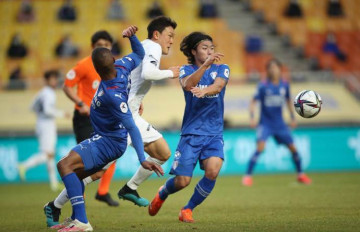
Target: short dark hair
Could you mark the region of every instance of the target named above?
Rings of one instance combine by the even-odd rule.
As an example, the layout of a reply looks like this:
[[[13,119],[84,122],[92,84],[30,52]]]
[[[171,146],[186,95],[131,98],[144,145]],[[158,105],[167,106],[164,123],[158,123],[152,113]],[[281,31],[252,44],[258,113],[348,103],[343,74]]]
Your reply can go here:
[[[174,30],[175,28],[176,30],[177,24],[174,20],[169,17],[165,16],[159,16],[155,18],[149,23],[149,24],[147,28],[148,34],[148,39],[151,39],[153,36],[154,31],[159,31],[161,34],[165,28],[171,26]]]
[[[57,78],[61,75],[60,74],[58,70],[54,69],[50,70],[49,70],[44,73],[44,77],[46,81],[47,80],[51,77],[54,76]]]
[[[113,43],[113,39],[111,35],[106,31],[105,30],[101,30],[96,32],[92,35],[91,40],[91,45],[94,45],[98,40],[103,39],[108,41],[112,44]]]
[[[266,65],[266,70],[268,71],[271,65],[271,64],[275,63],[281,70],[282,67],[282,63],[280,62],[281,61],[275,58],[273,58],[269,60]]]
[[[102,47],[98,47],[100,48],[95,48],[92,53],[92,61],[95,69],[100,76],[100,78],[102,74],[106,74],[110,72],[113,67],[114,60],[111,52],[109,49]]]
[[[212,42],[213,41],[212,37],[208,35],[201,32],[192,32],[183,39],[180,45],[180,49],[187,58],[189,64],[194,64],[195,62],[195,58],[193,54],[192,55],[192,50],[196,48],[199,44],[201,41],[208,40]]]

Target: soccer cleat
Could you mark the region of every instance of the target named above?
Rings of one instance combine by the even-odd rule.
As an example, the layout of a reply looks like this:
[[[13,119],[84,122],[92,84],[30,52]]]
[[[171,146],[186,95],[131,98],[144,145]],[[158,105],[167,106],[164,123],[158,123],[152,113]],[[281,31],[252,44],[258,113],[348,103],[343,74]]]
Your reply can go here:
[[[180,211],[179,216],[179,220],[183,222],[189,223],[193,223],[194,222],[192,214],[192,210],[190,209],[186,209],[182,208]]]
[[[137,191],[135,190],[133,190],[125,184],[119,191],[118,194],[119,199],[127,200],[132,202],[136,205],[140,206],[141,207],[145,207],[149,205],[149,201],[147,199],[140,197]]]
[[[242,184],[245,186],[252,186],[253,182],[252,177],[250,176],[244,176],[242,180]]]
[[[57,230],[67,227],[73,220],[69,217],[67,218],[61,223],[50,227],[51,229],[55,229]]]
[[[44,207],[44,211],[46,218],[47,227],[51,227],[59,224],[59,218],[61,213],[61,209],[59,209],[55,207],[53,202],[48,202]]]
[[[165,201],[166,200],[162,200],[159,195],[159,192],[162,190],[163,186],[161,186],[158,191],[155,197],[150,204],[148,208],[148,212],[150,216],[155,216],[158,212],[162,206],[162,205]]]
[[[20,164],[18,166],[19,177],[21,181],[26,181],[26,169],[24,165]]]
[[[308,185],[311,184],[312,180],[305,174],[299,174],[297,178],[297,181],[304,184]]]
[[[79,220],[75,219],[67,226],[66,227],[59,230],[57,231],[60,232],[78,231],[93,231],[93,229],[89,222],[85,224],[85,223],[80,222]]]
[[[119,206],[119,203],[113,200],[110,194],[108,193],[104,195],[99,195],[97,192],[95,198],[95,199],[106,203],[110,206],[115,206],[115,207]]]

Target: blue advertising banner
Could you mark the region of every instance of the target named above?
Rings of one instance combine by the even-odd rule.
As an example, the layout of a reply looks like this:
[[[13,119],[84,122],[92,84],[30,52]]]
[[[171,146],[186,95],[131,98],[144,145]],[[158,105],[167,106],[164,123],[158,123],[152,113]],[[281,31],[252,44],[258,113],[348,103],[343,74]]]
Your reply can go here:
[[[302,163],[304,170],[308,172],[315,171],[343,171],[356,170],[360,171],[360,128],[317,128],[315,129],[296,129],[293,134],[296,146],[302,158]],[[0,138],[0,183],[16,182],[20,181],[17,167],[18,163],[24,161],[32,155],[38,153],[38,143],[35,137],[18,137],[14,138]],[[254,130],[228,130],[224,132],[225,152],[225,161],[221,173],[224,175],[243,175],[249,159],[254,151],[256,143]],[[259,159],[254,173],[267,173],[294,172],[294,166],[292,162],[290,154],[286,147],[277,145],[273,139],[269,139],[264,152]],[[123,157],[118,160],[114,178],[128,178],[134,174],[139,165],[137,157],[134,149],[129,147]],[[58,160],[69,152],[75,144],[75,138],[71,135],[58,137],[56,153],[56,160]],[[45,163],[27,171],[26,177],[27,181],[31,182],[47,181],[48,177]],[[175,153],[177,144],[179,140],[179,132],[165,132],[163,134],[171,149],[172,153]],[[167,173],[171,168],[173,157],[162,166]],[[197,166],[195,170],[195,175],[200,175],[203,173]]]

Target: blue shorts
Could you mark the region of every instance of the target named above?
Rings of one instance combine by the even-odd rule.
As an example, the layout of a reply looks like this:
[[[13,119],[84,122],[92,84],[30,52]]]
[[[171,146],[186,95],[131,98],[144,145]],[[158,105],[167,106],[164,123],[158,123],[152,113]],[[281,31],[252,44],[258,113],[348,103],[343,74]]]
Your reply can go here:
[[[200,168],[203,170],[202,161],[211,157],[218,157],[224,160],[224,153],[223,149],[224,145],[223,136],[221,135],[204,136],[202,135],[184,135],[183,137],[182,135],[175,153],[175,157],[170,173],[171,174],[179,176],[187,176],[192,177],[194,168],[199,160],[200,162]]]
[[[269,138],[267,137],[273,136],[277,143],[279,144],[283,144],[288,145],[293,144],[293,139],[290,131],[288,127],[287,126],[276,128],[271,128],[267,126],[263,125],[260,124],[257,129],[257,141],[265,141]]]
[[[85,171],[94,172],[102,169],[106,165],[110,162],[121,157],[125,151],[127,147],[127,138],[121,140],[117,140],[106,137],[103,137],[99,135],[95,135],[89,139],[84,140],[71,150],[76,152],[80,155],[85,167]]]

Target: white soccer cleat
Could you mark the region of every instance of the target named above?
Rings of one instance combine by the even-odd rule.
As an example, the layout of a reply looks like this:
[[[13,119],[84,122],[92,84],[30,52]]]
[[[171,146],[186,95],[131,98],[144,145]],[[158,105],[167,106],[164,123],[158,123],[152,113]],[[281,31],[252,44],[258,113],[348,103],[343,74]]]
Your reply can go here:
[[[69,217],[65,219],[62,223],[55,225],[49,228],[59,230],[64,228],[68,226],[73,220],[72,221],[71,217]]]
[[[77,231],[93,231],[93,229],[89,222],[87,223],[86,224],[81,222],[76,219],[69,224],[69,225],[62,229],[58,230],[58,232],[62,232]]]

